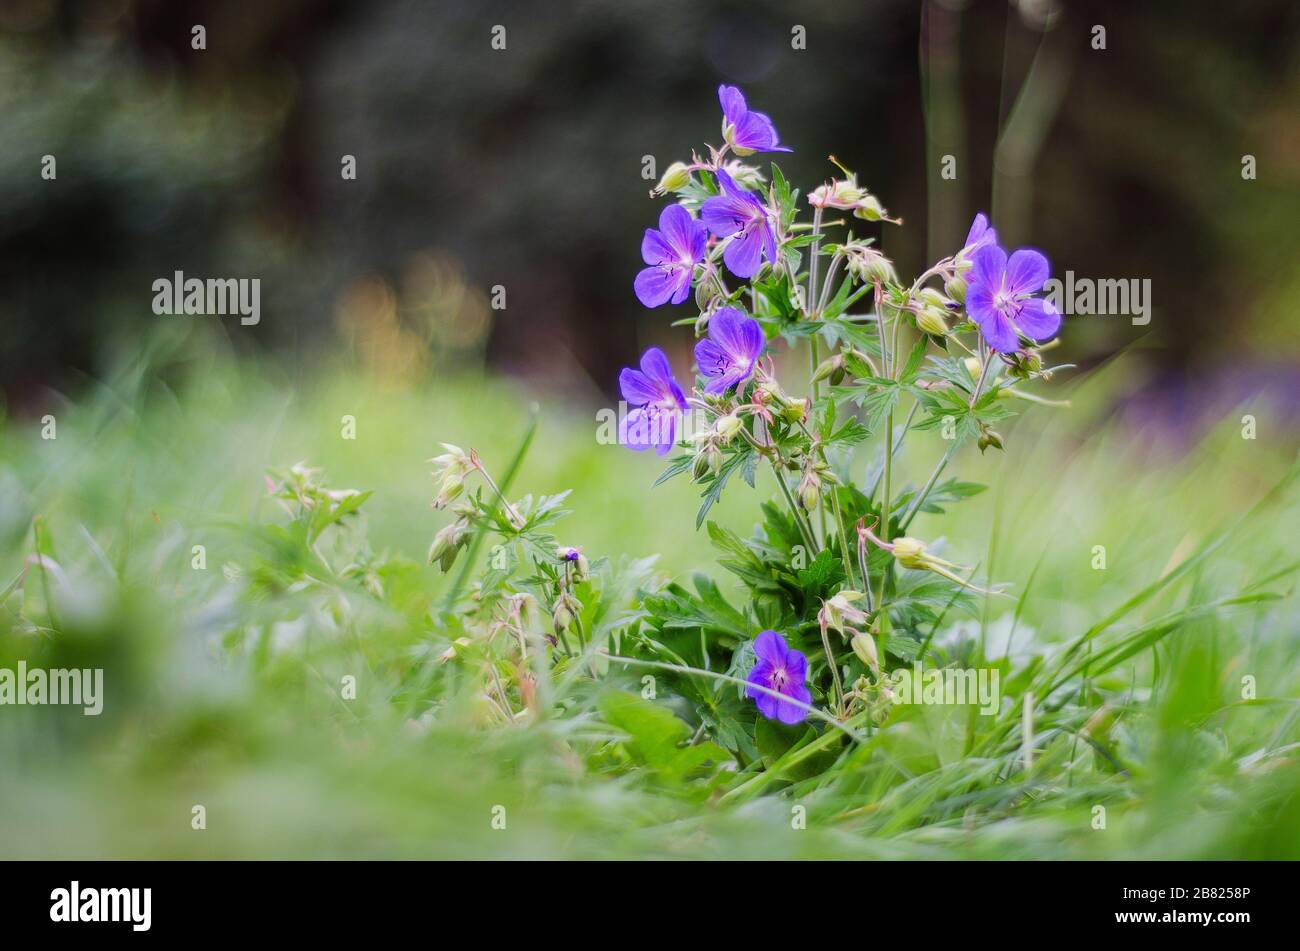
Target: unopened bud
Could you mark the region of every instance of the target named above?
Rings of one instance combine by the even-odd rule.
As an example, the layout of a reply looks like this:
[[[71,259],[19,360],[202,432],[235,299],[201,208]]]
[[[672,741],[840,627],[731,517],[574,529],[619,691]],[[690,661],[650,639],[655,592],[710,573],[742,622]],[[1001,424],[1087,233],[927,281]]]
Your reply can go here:
[[[556,605],[553,612],[552,619],[554,628],[557,634],[565,632],[572,623],[574,617],[562,598]]]
[[[996,431],[984,427],[977,442],[978,447],[982,453],[989,447],[995,448],[1000,450],[1003,449],[1002,438]]]
[[[654,195],[661,195],[671,192],[677,192],[687,187],[691,182],[691,174],[687,166],[682,162],[678,161],[671,164],[662,177],[654,190]]]
[[[797,423],[803,420],[806,416],[809,404],[807,399],[801,398],[790,399],[786,405],[782,408],[781,414],[788,422]]]
[[[710,469],[709,455],[706,448],[697,453],[694,459],[692,467],[692,477],[694,481],[700,481],[709,473]]]
[[[851,645],[854,652],[863,663],[874,672],[879,672],[879,664],[877,648],[874,639],[869,635],[862,632],[856,632],[851,639]]]
[[[843,353],[836,353],[824,360],[817,368],[812,378],[812,382],[817,383],[830,378],[832,385],[838,385],[837,376],[842,380],[845,368],[845,361]]]
[[[955,301],[959,303],[964,303],[968,284],[964,277],[959,273],[954,273],[954,275],[945,282],[945,290],[949,296]]]
[[[893,554],[897,561],[905,567],[912,568],[921,567],[926,548],[923,541],[909,537],[900,537],[893,540]]]
[[[810,512],[814,511],[818,506],[820,499],[820,491],[818,485],[812,481],[808,481],[800,488],[800,497],[805,509]]]
[[[714,280],[707,279],[700,279],[696,285],[694,299],[701,316],[696,321],[696,337],[703,336],[707,333],[708,313],[713,302],[721,296]]]
[[[927,334],[939,337],[945,336],[949,330],[942,310],[930,307],[925,307],[916,316],[918,329]]]
[[[759,168],[737,161],[733,161],[725,164],[724,169],[737,185],[745,189],[757,191],[762,189],[765,183],[765,178]],[[743,154],[738,151],[737,154]]]
[[[716,431],[724,444],[729,443],[732,438],[738,433],[742,426],[742,421],[738,416],[733,413],[719,417],[715,423]]]
[[[869,221],[888,220],[886,211],[875,196],[868,193],[858,199],[855,203],[854,216]]]
[[[467,519],[461,518],[440,530],[435,536],[428,554],[428,564],[438,562],[441,570],[445,573],[452,567],[461,549],[468,541],[470,527]]]
[[[464,486],[463,476],[454,470],[444,478],[437,496],[433,502],[433,508],[442,509],[462,493]]]

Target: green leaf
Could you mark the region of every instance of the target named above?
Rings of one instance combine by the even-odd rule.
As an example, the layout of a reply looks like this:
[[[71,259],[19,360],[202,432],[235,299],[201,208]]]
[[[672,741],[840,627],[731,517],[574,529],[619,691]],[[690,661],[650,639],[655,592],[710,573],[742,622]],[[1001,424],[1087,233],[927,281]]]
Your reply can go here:
[[[629,739],[622,744],[632,759],[670,781],[681,780],[709,765],[729,762],[732,758],[719,746],[710,742],[682,746],[690,732],[689,726],[664,707],[624,691],[611,691],[601,697],[599,704],[602,714],[610,725],[627,734]]]

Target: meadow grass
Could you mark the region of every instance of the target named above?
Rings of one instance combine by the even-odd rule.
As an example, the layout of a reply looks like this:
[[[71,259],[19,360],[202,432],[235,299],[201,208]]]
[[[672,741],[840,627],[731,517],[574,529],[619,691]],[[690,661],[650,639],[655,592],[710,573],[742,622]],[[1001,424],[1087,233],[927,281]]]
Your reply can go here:
[[[969,452],[962,474],[995,487],[942,517],[951,558],[1008,584],[1011,594],[945,616],[933,635],[949,657],[977,658],[1002,672],[1003,707],[989,718],[964,707],[898,707],[884,724],[854,723],[863,743],[829,730],[747,772],[680,775],[621,726],[610,692],[636,688],[641,671],[610,662],[593,678],[564,678],[563,715],[509,726],[489,725],[466,675],[434,660],[450,642],[440,617],[448,582],[423,556],[446,514],[431,511],[427,460],[442,440],[476,448],[499,471],[510,461],[533,412],[539,425],[510,495],[574,490],[556,536],[594,558],[659,560],[640,569],[645,586],[705,571],[734,599],[738,590],[693,522],[698,490],[682,479],[650,489],[662,461],[596,443],[594,409],[565,405],[502,380],[462,375],[407,388],[338,365],[298,378],[271,364],[150,350],[67,403],[51,400],[58,438],[42,440],[37,420],[7,421],[0,432],[0,664],[105,668],[107,700],[99,718],[75,708],[0,708],[0,853],[5,857],[456,857],[1300,858],[1300,660],[1297,656],[1295,443],[1262,425],[1258,439],[1243,440],[1237,412],[1183,450],[1109,419],[1134,366],[1121,359],[1072,389],[1072,410],[1033,409],[1006,432],[1015,454]],[[289,558],[265,472],[303,460],[323,468],[331,486],[372,491],[353,530],[367,537],[375,563],[314,587],[275,583]],[[756,490],[735,483],[710,517],[746,536],[774,487],[760,477]],[[945,448],[934,432],[910,444],[902,472],[919,482]],[[911,533],[940,545],[931,516],[919,516]],[[349,673],[359,680],[356,700],[342,700],[337,685]],[[671,723],[654,722],[669,748],[682,745]],[[342,416],[356,417],[357,439],[340,438]],[[206,830],[190,827],[194,805],[206,808]],[[197,544],[206,547],[206,569],[191,567]],[[506,829],[492,827],[495,806],[505,807]]]

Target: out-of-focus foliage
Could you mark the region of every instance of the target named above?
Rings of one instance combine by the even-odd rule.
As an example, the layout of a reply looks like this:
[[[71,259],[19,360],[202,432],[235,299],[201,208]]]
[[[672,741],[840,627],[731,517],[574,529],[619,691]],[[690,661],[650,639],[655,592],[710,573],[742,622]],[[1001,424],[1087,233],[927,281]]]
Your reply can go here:
[[[1012,582],[1021,602],[990,601],[941,625],[935,641],[955,656],[986,658],[1004,672],[1004,708],[995,718],[968,716],[963,708],[901,707],[860,746],[832,731],[805,755],[781,761],[780,736],[758,738],[773,769],[736,775],[718,750],[692,751],[691,678],[663,674],[654,704],[641,699],[643,671],[602,663],[556,669],[566,704],[551,716],[506,722],[483,699],[492,677],[476,630],[442,610],[446,581],[422,560],[428,540],[449,518],[428,508],[427,463],[437,431],[506,466],[520,439],[499,421],[526,417],[526,397],[467,378],[429,390],[382,389],[354,363],[295,388],[199,347],[161,341],[82,402],[59,411],[55,440],[22,423],[1,429],[0,662],[106,669],[105,713],[85,718],[79,708],[0,707],[0,751],[11,766],[0,783],[0,843],[6,856],[983,856],[1291,857],[1300,853],[1294,534],[1298,526],[1293,446],[1271,437],[1245,441],[1234,417],[1183,458],[1107,421],[1108,392],[1126,375],[1122,363],[1074,391],[1074,413],[1026,416],[1003,434],[1017,445],[1014,468],[972,452],[963,469],[999,487],[942,516],[955,538],[988,540],[957,554]],[[592,440],[593,421],[542,408],[538,434],[547,451],[529,453],[511,495],[572,488],[568,515],[545,530],[592,558],[588,600],[634,612],[635,596],[712,559],[707,537],[685,535],[656,510],[652,462]],[[775,487],[764,483],[727,496],[711,515],[743,537]],[[1032,768],[1024,769],[1021,701],[1037,692]],[[899,465],[913,476],[924,474],[943,449],[937,437]],[[193,805],[206,806],[207,830],[191,829]],[[356,417],[357,440],[341,438],[341,416]],[[792,806],[806,807],[807,829],[792,829]],[[1094,545],[1107,546],[1106,569],[1093,570]],[[1255,678],[1256,700],[1241,701],[1244,676]],[[735,598],[735,586],[719,573],[720,597]],[[628,559],[662,548],[659,565]],[[205,545],[206,568],[195,569],[193,545]],[[672,509],[689,508],[693,494],[684,486]],[[1094,829],[1098,804],[1106,808],[1106,829]],[[323,471],[286,468],[304,458]],[[1267,421],[1273,407],[1243,407]]]

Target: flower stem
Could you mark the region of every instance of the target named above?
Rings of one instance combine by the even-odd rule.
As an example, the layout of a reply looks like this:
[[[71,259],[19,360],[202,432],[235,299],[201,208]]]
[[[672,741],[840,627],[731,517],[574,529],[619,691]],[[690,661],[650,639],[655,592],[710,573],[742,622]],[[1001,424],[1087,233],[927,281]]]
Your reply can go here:
[[[811,527],[802,516],[795,501],[788,488],[775,458],[769,455],[770,461],[777,481],[791,511],[792,516],[798,526],[805,541],[809,546],[810,552],[814,555],[820,550],[813,535]]]
[[[844,714],[844,696],[838,668],[831,646],[826,625],[823,622],[820,626],[820,634],[827,660],[828,666],[832,676],[836,700],[836,716],[842,718]]]

